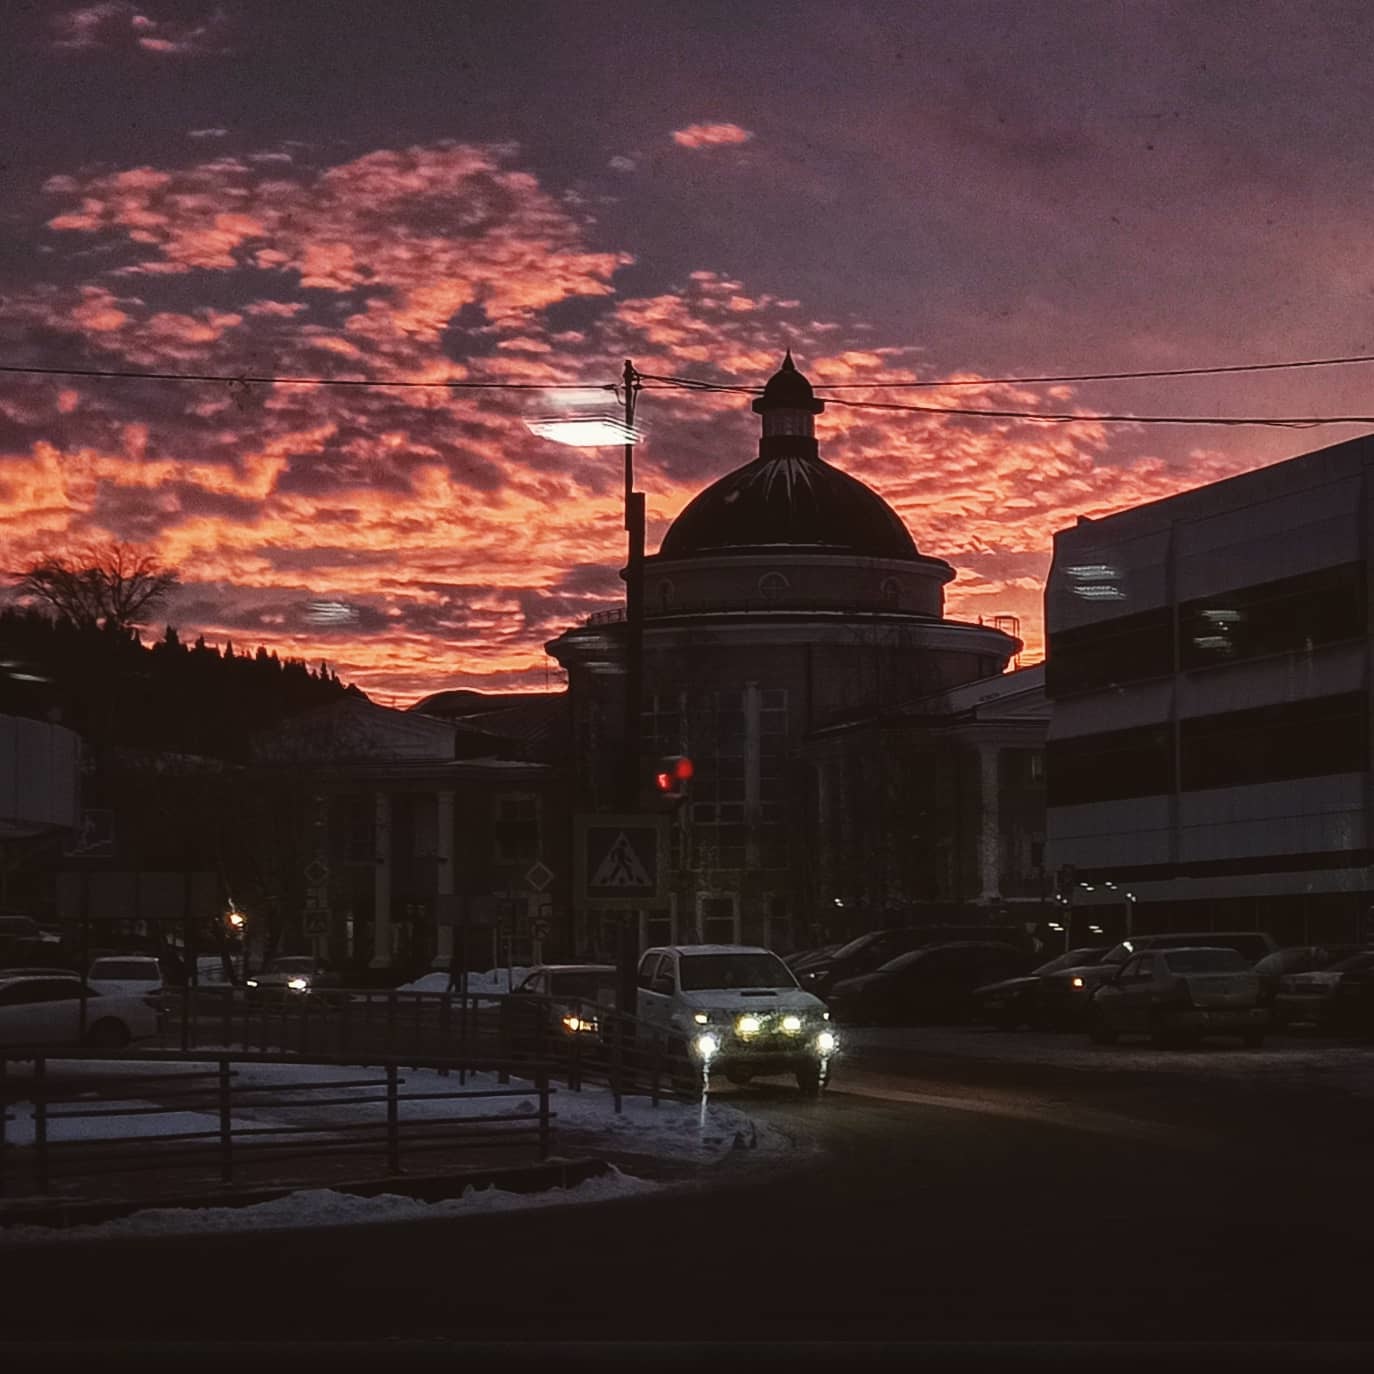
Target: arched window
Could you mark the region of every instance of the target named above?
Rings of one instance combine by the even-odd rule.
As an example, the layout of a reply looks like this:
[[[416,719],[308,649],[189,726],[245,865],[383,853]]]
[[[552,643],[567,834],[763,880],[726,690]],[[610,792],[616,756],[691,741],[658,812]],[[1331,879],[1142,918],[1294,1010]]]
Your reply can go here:
[[[901,584],[896,578],[888,577],[881,584],[881,591],[884,602],[889,605],[899,605],[901,598]]]
[[[788,580],[782,573],[775,571],[766,572],[759,580],[758,587],[759,594],[766,600],[776,600],[782,597],[790,588]]]
[[[674,586],[671,580],[663,579],[658,584],[657,588],[660,610],[666,611],[671,604],[674,593]]]

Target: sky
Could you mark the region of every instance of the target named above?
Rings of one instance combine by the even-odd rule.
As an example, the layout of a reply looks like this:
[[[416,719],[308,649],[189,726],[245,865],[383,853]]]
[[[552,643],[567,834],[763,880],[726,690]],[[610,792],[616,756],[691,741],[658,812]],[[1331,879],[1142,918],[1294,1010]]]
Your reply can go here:
[[[1373,9],[1362,3],[847,3],[832,1],[425,3],[1,0],[0,366],[533,384],[549,391],[351,388],[0,374],[0,564],[13,571],[41,555],[116,539],[151,548],[182,580],[161,620],[193,638],[321,661],[381,701],[402,706],[442,688],[537,689],[561,680],[543,645],[569,624],[620,601],[624,545],[619,451],[573,449],[532,437],[523,421],[567,398],[557,387],[615,383],[627,357],[641,372],[760,387],[788,347],[816,386],[1194,367],[1374,353]],[[1055,529],[1366,432],[1360,424],[1311,429],[1040,422],[829,407],[817,422],[822,455],[872,485],[901,513],[922,550],[954,565],[948,616],[1018,616],[1028,664],[1043,656],[1042,591]],[[1364,365],[1222,378],[838,392],[842,397],[983,408],[1216,417],[1374,414]],[[640,395],[639,485],[647,492],[650,552],[693,493],[756,455],[758,423],[743,396],[650,389]]]

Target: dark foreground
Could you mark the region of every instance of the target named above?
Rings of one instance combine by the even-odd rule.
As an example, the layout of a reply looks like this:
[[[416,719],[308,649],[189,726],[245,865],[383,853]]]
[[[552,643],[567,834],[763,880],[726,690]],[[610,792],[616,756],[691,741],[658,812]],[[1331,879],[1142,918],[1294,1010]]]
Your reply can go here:
[[[738,1154],[703,1184],[676,1185],[647,1200],[355,1229],[4,1249],[4,1342],[93,1341],[107,1353],[174,1341],[219,1348],[216,1361],[286,1369],[299,1343],[386,1342],[373,1367],[459,1353],[453,1342],[617,1342],[616,1348],[582,1351],[591,1363],[619,1365],[638,1341],[641,1364],[687,1361],[696,1343],[750,1344],[749,1361],[774,1367],[824,1353],[815,1342],[877,1343],[867,1353],[932,1367],[1005,1361],[1120,1368],[1133,1351],[1174,1364],[1162,1342],[1244,1343],[1209,1362],[1255,1366],[1366,1362],[1371,1351],[1338,1344],[1367,1342],[1374,1226],[1365,1150],[1348,1147],[1370,1124],[1352,1098],[1346,1141],[1330,1142],[1338,1114],[1306,1138],[1292,1127],[1304,1099],[1277,1096],[1265,1112],[1286,1127],[1268,1138],[1253,1104],[1230,1131],[1224,1102],[1207,1132],[1197,1130],[1195,1101],[1172,1122],[1167,1078],[1133,1119],[1097,1110],[1093,1075],[1083,1077],[1059,1114],[1041,1089],[1037,1106],[993,1084],[960,1104],[935,1105],[931,1061],[904,1077],[900,1054],[845,1068],[827,1099],[808,1105],[783,1088],[755,1087],[734,1099],[821,1151],[787,1159]],[[530,1347],[483,1353],[482,1364],[541,1355]],[[333,1367],[366,1347],[349,1343],[323,1361]],[[256,1354],[219,1342],[267,1342]],[[949,1069],[951,1099],[964,1073]],[[1102,1095],[1114,1072],[1104,1060]]]

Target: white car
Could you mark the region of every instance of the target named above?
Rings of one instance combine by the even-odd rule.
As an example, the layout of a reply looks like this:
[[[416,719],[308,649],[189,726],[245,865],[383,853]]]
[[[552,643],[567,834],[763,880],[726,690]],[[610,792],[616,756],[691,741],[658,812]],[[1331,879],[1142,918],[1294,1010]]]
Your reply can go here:
[[[142,994],[159,992],[162,987],[162,970],[156,957],[142,955],[103,956],[92,961],[87,974],[87,981],[90,987],[103,995],[125,993]]]
[[[87,984],[85,1033],[83,1037],[80,1017],[82,981],[77,975],[0,978],[0,1046],[52,1046],[82,1044],[105,1049],[121,1048],[133,1041],[157,1035],[159,1014],[138,994],[102,994]]]
[[[763,947],[720,945],[685,945],[651,949],[643,955],[638,969],[637,1017],[680,1037],[695,1073],[722,1071],[731,1082],[744,1083],[754,1076],[793,1074],[804,1094],[816,1095],[828,1079],[830,1059],[837,1049],[837,1038],[822,1000],[800,988],[794,975],[777,955]]]

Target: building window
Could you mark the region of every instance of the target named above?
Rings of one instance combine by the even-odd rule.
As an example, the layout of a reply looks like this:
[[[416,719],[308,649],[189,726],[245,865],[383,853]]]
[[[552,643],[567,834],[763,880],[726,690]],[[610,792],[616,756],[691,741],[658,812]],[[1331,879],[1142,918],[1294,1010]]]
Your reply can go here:
[[[1220,593],[1179,604],[1179,661],[1185,671],[1276,653],[1307,651],[1318,645],[1360,638],[1366,633],[1365,564],[1356,562]]]
[[[883,600],[886,604],[894,606],[899,604],[901,599],[901,585],[896,578],[888,577],[881,583],[881,592]]]
[[[788,580],[782,573],[775,571],[766,572],[758,581],[758,591],[765,600],[778,600],[791,588]]]
[[[674,586],[671,580],[663,579],[658,582],[657,591],[660,610],[666,611],[671,605],[674,594]]]
[[[1046,693],[1052,698],[1102,690],[1121,684],[1172,675],[1173,669],[1173,608],[1165,606],[1133,615],[1110,619],[1086,626],[1051,633],[1046,663]]]
[[[699,895],[697,900],[699,925],[702,942],[708,944],[734,944],[739,942],[737,898],[734,894],[715,896]]]
[[[1364,692],[1349,693],[1189,719],[1180,722],[1181,789],[1187,791],[1360,771],[1368,767],[1367,721],[1369,708]]]
[[[1172,737],[1170,726],[1164,724],[1095,734],[1050,742],[1046,752],[1047,800],[1052,807],[1164,794],[1174,790]]]
[[[535,860],[540,854],[538,800],[532,796],[505,796],[496,798],[496,812],[494,828],[494,856],[497,863],[516,863]]]

